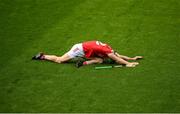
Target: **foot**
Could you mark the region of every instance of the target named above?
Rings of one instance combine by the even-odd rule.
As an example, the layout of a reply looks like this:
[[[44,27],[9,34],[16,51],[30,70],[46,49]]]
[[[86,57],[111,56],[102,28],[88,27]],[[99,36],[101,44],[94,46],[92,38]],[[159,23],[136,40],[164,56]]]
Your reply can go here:
[[[43,60],[44,58],[44,53],[40,52],[42,53],[39,53],[31,58],[33,59],[31,60]]]
[[[83,61],[78,60],[76,63],[76,67],[78,68],[82,66],[83,66]]]

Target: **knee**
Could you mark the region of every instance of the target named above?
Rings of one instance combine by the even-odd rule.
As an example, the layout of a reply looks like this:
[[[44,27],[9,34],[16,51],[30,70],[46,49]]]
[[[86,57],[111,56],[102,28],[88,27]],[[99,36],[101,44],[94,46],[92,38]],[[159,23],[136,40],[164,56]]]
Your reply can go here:
[[[99,63],[99,64],[103,63],[103,59],[99,58],[96,59],[97,63]]]
[[[57,57],[55,61],[58,63],[62,63],[63,62],[60,57]]]

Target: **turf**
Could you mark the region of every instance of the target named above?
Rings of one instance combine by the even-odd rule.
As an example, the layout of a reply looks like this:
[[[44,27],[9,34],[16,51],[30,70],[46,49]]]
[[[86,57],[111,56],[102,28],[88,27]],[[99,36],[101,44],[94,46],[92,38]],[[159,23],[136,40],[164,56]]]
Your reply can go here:
[[[180,67],[180,52],[179,54],[180,46],[180,12],[180,4],[179,0],[12,0],[0,0],[0,55],[0,112],[180,112],[180,75],[179,71]],[[98,40],[109,43],[116,50],[122,54],[132,56],[137,55],[141,55],[146,58],[140,61],[140,65],[135,68],[119,68],[99,70],[94,70],[95,65],[83,67],[79,69],[75,68],[73,63],[65,64],[56,64],[48,62],[31,61],[31,56],[40,51],[51,54],[61,55],[70,49],[73,44],[88,40]]]

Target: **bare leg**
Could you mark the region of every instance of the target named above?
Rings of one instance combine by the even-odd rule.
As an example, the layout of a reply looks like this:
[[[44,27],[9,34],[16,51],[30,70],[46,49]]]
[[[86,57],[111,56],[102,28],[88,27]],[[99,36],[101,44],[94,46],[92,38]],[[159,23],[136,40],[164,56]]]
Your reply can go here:
[[[62,63],[67,61],[71,59],[69,55],[67,53],[62,56],[61,57],[53,55],[44,55],[44,59],[50,61],[58,63]]]

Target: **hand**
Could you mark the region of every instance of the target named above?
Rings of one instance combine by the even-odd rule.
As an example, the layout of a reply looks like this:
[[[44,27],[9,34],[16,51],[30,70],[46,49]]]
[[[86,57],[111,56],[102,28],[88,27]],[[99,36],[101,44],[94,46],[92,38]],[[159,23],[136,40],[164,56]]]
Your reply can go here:
[[[132,59],[135,60],[142,59],[144,57],[140,56],[136,56]]]
[[[127,66],[125,67],[134,67],[140,63],[137,62],[133,62],[125,65]]]

